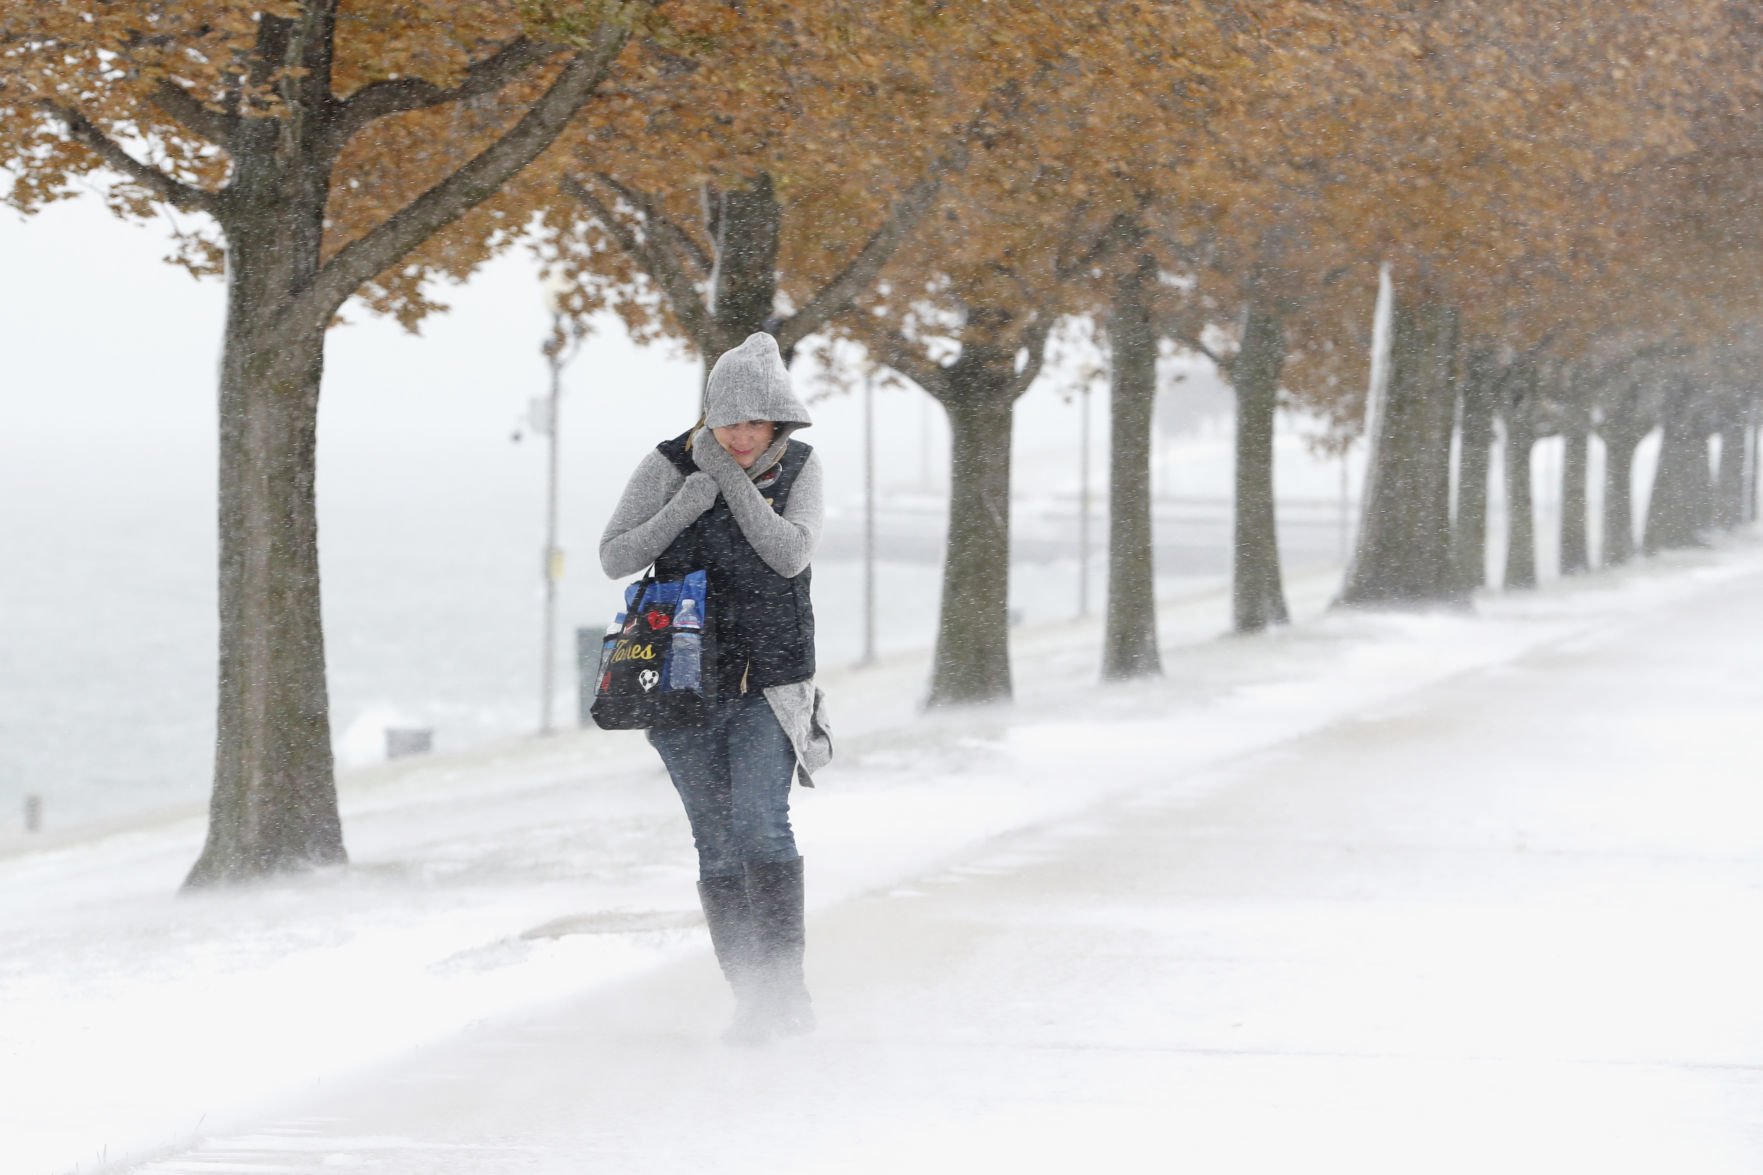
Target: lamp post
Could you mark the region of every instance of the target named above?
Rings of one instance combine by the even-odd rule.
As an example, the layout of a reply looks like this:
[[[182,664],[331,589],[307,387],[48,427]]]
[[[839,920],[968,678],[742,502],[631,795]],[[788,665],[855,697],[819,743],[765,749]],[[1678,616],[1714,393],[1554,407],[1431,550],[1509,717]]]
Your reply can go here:
[[[549,395],[534,402],[533,426],[547,438],[547,475],[545,513],[545,536],[541,564],[544,598],[542,629],[540,721],[539,734],[552,734],[555,666],[555,637],[557,594],[564,567],[563,550],[558,546],[559,438],[561,370],[574,353],[564,330],[564,296],[569,288],[563,280],[552,275],[544,282],[545,302],[551,318],[551,330],[541,349],[549,369]]]
[[[864,602],[863,651],[860,666],[870,666],[876,661],[876,532],[874,412],[875,372],[872,364],[865,369],[864,387]]]
[[[1081,427],[1080,432],[1079,542],[1079,577],[1078,614],[1080,618],[1090,616],[1089,590],[1090,570],[1090,550],[1091,478],[1090,474],[1091,446],[1091,383],[1086,377],[1080,390]]]

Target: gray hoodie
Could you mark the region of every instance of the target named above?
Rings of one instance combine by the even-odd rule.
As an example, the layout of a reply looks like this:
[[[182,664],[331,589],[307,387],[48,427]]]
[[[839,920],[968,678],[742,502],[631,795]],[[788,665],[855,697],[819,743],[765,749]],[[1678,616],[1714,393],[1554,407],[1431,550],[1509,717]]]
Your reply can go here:
[[[685,528],[712,506],[718,493],[725,497],[745,537],[763,561],[780,575],[792,578],[808,566],[821,529],[823,476],[818,454],[811,454],[796,480],[784,515],[777,514],[752,483],[781,460],[792,433],[811,424],[809,413],[789,387],[789,376],[772,336],[758,332],[717,360],[707,381],[705,421],[689,444],[700,470],[685,478],[659,451],[651,450],[635,470],[601,537],[600,554],[606,575],[617,578],[636,574],[652,563]],[[709,430],[751,420],[772,420],[779,425],[771,446],[745,471],[720,447]]]
[[[722,495],[742,532],[759,557],[778,574],[792,578],[808,567],[823,523],[823,476],[818,453],[812,453],[797,475],[783,515],[776,512],[753,483],[782,459],[793,432],[812,423],[806,408],[790,389],[789,376],[773,336],[758,332],[718,358],[707,381],[705,420],[690,442],[699,470],[686,477],[663,455],[652,448],[639,463],[605,528],[599,547],[603,568],[608,577],[621,578],[640,573]],[[765,689],[765,695],[797,750],[804,777],[831,759],[831,744],[822,693],[809,681]],[[746,471],[717,443],[710,429],[755,420],[771,420],[779,425],[771,446]]]
[[[773,336],[760,332],[751,335],[741,344],[720,356],[712,368],[706,384],[706,408],[704,424],[712,429],[755,420],[770,420],[789,427],[779,431],[785,433],[812,423],[807,410],[791,389],[788,371]]]

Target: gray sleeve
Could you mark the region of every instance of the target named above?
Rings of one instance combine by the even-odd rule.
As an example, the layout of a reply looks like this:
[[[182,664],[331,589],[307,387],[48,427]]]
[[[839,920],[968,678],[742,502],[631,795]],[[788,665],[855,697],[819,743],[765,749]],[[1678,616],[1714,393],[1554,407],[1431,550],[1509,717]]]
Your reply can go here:
[[[781,515],[766,503],[761,493],[748,478],[731,479],[731,484],[724,489],[733,515],[749,543],[764,562],[779,575],[792,578],[801,573],[810,563],[823,523],[823,475],[817,452],[812,452],[797,476],[784,511]]]
[[[715,499],[715,481],[698,472],[687,480],[663,455],[651,449],[634,471],[602,535],[599,550],[603,570],[609,577],[622,578],[646,569]]]

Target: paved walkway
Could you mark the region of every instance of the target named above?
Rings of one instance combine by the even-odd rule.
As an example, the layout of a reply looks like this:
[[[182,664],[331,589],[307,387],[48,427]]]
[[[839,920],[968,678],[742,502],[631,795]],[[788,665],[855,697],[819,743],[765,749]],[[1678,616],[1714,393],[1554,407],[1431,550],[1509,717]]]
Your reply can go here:
[[[492,1024],[265,1121],[261,1130],[137,1168],[152,1175],[360,1170],[386,1175],[787,1172],[1278,1172],[1754,1175],[1763,1165],[1763,591],[1752,577],[1711,589],[1694,612],[1652,616],[1428,689],[1397,706],[1227,764],[1213,787],[1176,786],[1145,763],[1143,788],[1070,824],[995,841],[954,869],[830,909],[810,926],[810,967],[824,1029],[815,1037],[753,1052],[715,1043],[728,1002],[706,956],[512,1024]]]

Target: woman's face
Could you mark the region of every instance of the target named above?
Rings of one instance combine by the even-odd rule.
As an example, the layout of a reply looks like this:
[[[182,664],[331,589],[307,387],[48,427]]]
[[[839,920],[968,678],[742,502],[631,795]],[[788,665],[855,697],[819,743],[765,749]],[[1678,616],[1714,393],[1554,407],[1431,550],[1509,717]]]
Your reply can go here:
[[[722,448],[730,454],[741,468],[748,470],[771,445],[777,428],[774,422],[767,420],[753,420],[713,429],[713,435]]]

